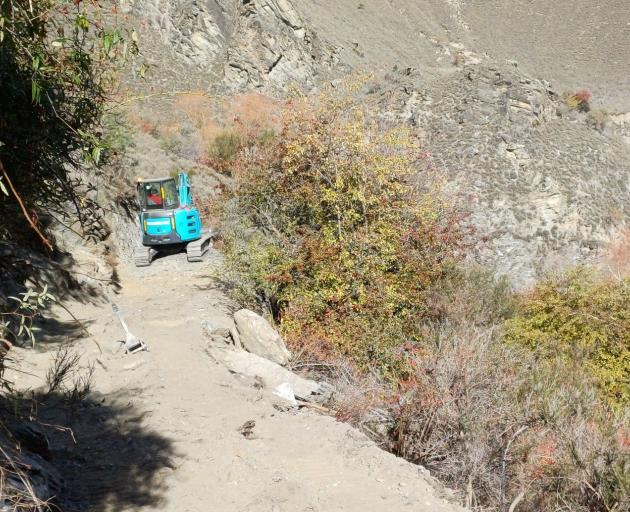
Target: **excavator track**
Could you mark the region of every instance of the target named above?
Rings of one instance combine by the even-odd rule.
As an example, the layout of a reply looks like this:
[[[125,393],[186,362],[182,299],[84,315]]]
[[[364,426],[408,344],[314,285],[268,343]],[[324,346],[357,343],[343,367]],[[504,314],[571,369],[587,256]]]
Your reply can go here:
[[[211,246],[212,240],[215,234],[212,230],[202,230],[200,239],[188,243],[186,247],[187,257],[188,262],[201,262],[205,254]]]
[[[137,247],[135,248],[133,257],[135,266],[138,267],[142,267],[149,266],[157,253],[155,249],[148,247],[141,246],[143,247]]]

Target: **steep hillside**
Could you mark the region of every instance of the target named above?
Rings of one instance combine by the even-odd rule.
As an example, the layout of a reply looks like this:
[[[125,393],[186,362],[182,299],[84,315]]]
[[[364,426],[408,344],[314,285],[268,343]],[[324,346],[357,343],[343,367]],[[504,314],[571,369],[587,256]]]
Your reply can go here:
[[[430,40],[434,46],[448,48],[450,43],[460,43],[470,50],[489,57],[497,62],[515,61],[526,74],[549,80],[560,91],[586,88],[592,91],[598,103],[616,112],[628,111],[630,107],[630,79],[627,72],[630,46],[630,17],[625,0],[613,0],[598,4],[585,0],[548,2],[544,0],[450,0],[446,1],[436,0],[343,0],[333,3],[322,0],[311,2],[295,2],[296,9],[308,20],[313,30],[342,49],[342,56],[355,64],[385,69],[392,64],[415,66],[444,62],[444,58],[431,52]]]
[[[630,110],[630,79],[628,73],[630,42],[630,16],[627,3],[623,0],[611,0],[604,2],[593,2],[586,0],[550,2],[543,0],[504,2],[498,0],[464,1],[461,12],[468,31],[462,34],[462,39],[479,51],[483,51],[498,59],[515,59],[525,72],[550,79],[559,90],[587,88],[592,91],[597,103],[605,106],[615,112],[625,112]]]
[[[630,16],[622,0],[596,5],[583,0],[124,0],[69,9],[64,2],[13,2],[0,9],[0,56],[9,72],[5,111],[18,117],[0,118],[0,203],[6,214],[0,230],[0,405],[0,504],[31,510],[209,510],[261,511],[326,510],[528,511],[572,509],[579,512],[630,511],[628,460],[628,279],[620,278],[630,253],[630,83],[626,73],[630,51]],[[135,268],[132,258],[139,236],[135,180],[140,177],[174,175],[187,170],[204,227],[222,226],[216,245],[199,264],[188,263],[178,247],[157,256],[150,267]],[[593,260],[621,232],[627,241],[609,249],[610,279],[594,267],[539,281],[545,271]],[[151,350],[124,354],[122,335],[133,339],[120,314]],[[129,67],[114,98],[110,77]],[[27,28],[13,45],[15,26]],[[272,363],[276,349],[286,367]],[[426,174],[426,191],[414,185]],[[290,96],[296,87],[313,94]]]
[[[603,133],[584,122],[583,115],[570,111],[547,82],[529,78],[507,66],[496,66],[484,59],[481,63],[465,64],[447,76],[424,82],[420,69],[407,76],[390,73],[390,79],[397,86],[385,94],[387,108],[401,113],[422,132],[427,147],[436,166],[447,172],[460,194],[459,202],[472,207],[472,218],[481,235],[489,237],[489,243],[481,252],[481,259],[497,266],[498,271],[509,274],[518,285],[531,284],[542,269],[559,267],[589,259],[629,218],[630,154],[628,145],[613,133]]]
[[[127,6],[134,19],[144,27],[145,48],[161,91],[204,90],[217,93],[253,89],[280,96],[292,83],[309,89],[354,70],[374,72],[376,83],[367,94],[384,116],[401,116],[417,127],[436,166],[447,173],[462,205],[471,209],[473,222],[489,244],[479,250],[481,260],[510,275],[519,286],[531,284],[542,269],[568,265],[588,259],[624,226],[630,214],[630,151],[627,144],[628,124],[623,112],[628,109],[629,81],[625,73],[630,45],[630,18],[620,0],[603,6],[591,6],[581,2],[497,2],[341,0],[337,2],[273,0],[188,2],[140,0]],[[583,88],[593,92],[591,113],[568,107],[562,95]]]
[[[119,294],[107,294],[94,303],[66,302],[68,308],[88,326],[90,337],[75,346],[83,370],[91,367],[94,377],[89,398],[73,404],[70,411],[58,406],[49,395],[38,413],[50,442],[54,474],[66,484],[55,499],[63,511],[221,511],[258,512],[404,510],[435,512],[463,512],[450,492],[442,488],[425,470],[381,450],[361,432],[311,408],[294,406],[274,394],[274,388],[265,379],[229,370],[212,355],[230,351],[226,342],[212,342],[207,329],[232,327],[233,304],[207,275],[217,268],[219,253],[214,253],[203,265],[188,264],[183,253],[156,260],[150,269],[137,269],[121,258],[119,270],[121,288]],[[8,376],[20,391],[46,389],[48,372],[56,353],[16,349],[13,356],[21,361],[21,371],[10,371]],[[132,329],[148,343],[150,351],[127,355],[116,347],[123,332],[105,299],[117,302]],[[48,320],[46,342],[55,344],[85,336],[65,310],[57,310],[55,318]],[[44,461],[33,454],[32,469],[40,496],[49,496]],[[116,244],[125,245],[124,228],[116,226]],[[242,433],[243,424],[252,424],[251,435]],[[58,423],[70,427],[53,429]]]

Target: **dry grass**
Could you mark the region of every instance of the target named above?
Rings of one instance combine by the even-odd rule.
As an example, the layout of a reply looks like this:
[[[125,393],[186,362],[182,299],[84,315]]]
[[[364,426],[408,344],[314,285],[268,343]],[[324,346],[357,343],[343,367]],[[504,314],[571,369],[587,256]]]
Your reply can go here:
[[[258,93],[245,93],[221,100],[202,92],[192,92],[187,94],[180,95],[174,105],[175,116],[179,121],[179,126],[186,124],[191,130],[190,136],[198,140],[198,153],[200,158],[207,156],[213,158],[212,149],[218,139],[225,138],[226,134],[232,134],[239,139],[245,141],[251,140],[267,130],[273,129],[275,116],[277,111],[276,102]]]
[[[274,130],[278,108],[276,102],[258,93],[246,93],[234,96],[227,99],[211,96],[201,91],[194,91],[178,95],[175,100],[160,114],[141,112],[140,107],[128,114],[129,122],[140,131],[159,139],[163,150],[171,152],[184,153],[186,157],[217,167],[222,167],[223,159],[217,156],[216,146],[225,146],[223,140],[230,135],[246,144],[260,136]]]
[[[31,453],[14,434],[11,425],[24,419],[23,415],[18,415],[20,395],[14,394],[10,387],[5,385],[5,391],[2,398],[6,400],[2,417],[0,421],[0,500],[3,510],[15,512],[43,512],[59,510],[54,497],[49,500],[43,500],[40,493],[54,490],[59,483],[55,479],[55,473],[41,475],[42,469],[46,472],[47,462],[39,457],[40,452]],[[85,399],[90,392],[93,380],[94,366],[82,367],[79,354],[67,343],[57,349],[53,362],[46,375],[47,392],[43,395],[34,395],[28,409],[32,413],[38,408],[38,400],[54,400],[53,396],[59,396],[67,404],[76,404]],[[41,484],[42,475],[47,482],[47,491],[43,491]],[[55,426],[61,430],[71,430],[61,426]]]
[[[216,103],[210,96],[203,92],[190,92],[190,93],[179,95],[174,106],[175,110],[182,112],[192,124],[197,127],[201,127],[206,123],[213,120],[216,114]]]
[[[279,122],[280,104],[268,97],[257,93],[246,93],[237,95],[225,103],[224,108],[226,125],[247,139],[254,139],[263,133],[270,130],[273,131],[277,128]]]
[[[595,129],[600,132],[603,132],[610,121],[610,113],[606,109],[600,108],[595,109],[591,109],[588,113],[587,120],[587,124]]]
[[[50,503],[42,500],[38,497],[28,476],[28,471],[31,469],[29,465],[21,461],[18,450],[2,446],[3,443],[0,440],[0,496],[3,506],[2,510],[13,512],[45,512],[53,510]]]
[[[194,135],[198,142],[198,155],[203,156],[210,144],[221,131],[221,127],[217,119],[218,111],[217,100],[202,92],[194,92],[180,96],[174,106],[176,112],[183,116],[194,131]]]
[[[47,372],[46,377],[46,381],[48,389],[47,394],[60,393],[68,403],[76,403],[86,398],[92,388],[93,383],[94,365],[90,365],[85,368],[81,366],[81,360],[80,356],[70,345],[64,344],[57,351],[52,365]]]
[[[140,114],[136,112],[130,112],[127,117],[132,126],[133,126],[143,133],[152,135],[154,136],[158,134],[158,120],[154,119],[148,119]]]
[[[543,366],[532,353],[504,346],[495,328],[443,323],[433,328],[430,337],[432,341],[414,361],[416,372],[411,378],[394,388],[370,375],[345,374],[337,383],[339,394],[336,405],[338,418],[358,426],[384,447],[402,457],[425,466],[441,481],[458,490],[465,505],[474,510],[509,510],[512,505],[517,511],[564,510],[578,512],[608,512],[629,510],[628,492],[630,455],[627,430],[628,412],[614,413],[603,404],[591,386],[561,363]]]

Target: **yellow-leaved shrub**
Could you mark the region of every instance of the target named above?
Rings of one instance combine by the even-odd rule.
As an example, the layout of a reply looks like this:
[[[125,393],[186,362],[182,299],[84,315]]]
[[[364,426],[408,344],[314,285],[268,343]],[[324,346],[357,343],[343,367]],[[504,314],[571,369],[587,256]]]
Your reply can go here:
[[[562,276],[546,280],[537,285],[535,289],[521,298],[517,314],[506,322],[505,340],[511,343],[517,343],[533,350],[548,360],[558,358],[580,371],[584,369],[587,375],[593,378],[604,396],[614,404],[628,405],[630,401],[630,279],[600,281],[594,277],[593,271],[585,267],[580,267]]]
[[[301,364],[326,370],[337,389],[335,408],[341,420],[353,422],[389,450],[424,466],[448,485],[466,493],[471,508],[493,510],[572,510],[578,512],[627,511],[630,476],[628,428],[628,281],[598,282],[584,270],[542,282],[531,294],[514,295],[508,281],[485,269],[459,264],[466,245],[460,214],[442,198],[438,177],[431,169],[412,129],[378,121],[345,88],[288,101],[275,118],[274,135],[251,137],[227,163],[235,184],[221,202],[225,267],[222,274],[241,303],[264,307],[274,317]]]
[[[391,376],[405,374],[408,353],[421,339],[420,321],[428,316],[427,291],[446,275],[455,260],[462,238],[456,213],[441,197],[436,176],[428,170],[417,139],[411,128],[387,125],[369,117],[349,91],[326,91],[318,95],[294,98],[282,110],[278,134],[244,150],[233,171],[237,190],[223,208],[226,259],[229,274],[242,291],[266,305],[279,322],[289,344],[311,350],[324,357],[341,353],[350,356],[359,367],[376,367]]]

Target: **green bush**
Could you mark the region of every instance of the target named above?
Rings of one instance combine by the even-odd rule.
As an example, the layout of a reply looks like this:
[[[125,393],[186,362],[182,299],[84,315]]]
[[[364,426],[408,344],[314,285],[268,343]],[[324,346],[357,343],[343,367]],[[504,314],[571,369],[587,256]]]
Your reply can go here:
[[[105,151],[103,157],[105,163],[111,164],[127,151],[127,149],[134,146],[133,129],[122,115],[118,113],[109,113],[103,117],[103,140]]]
[[[38,227],[38,219],[44,218],[48,212],[62,216],[75,214],[82,221],[80,206],[83,202],[79,191],[82,165],[100,163],[105,144],[102,139],[101,120],[116,71],[129,53],[136,53],[135,35],[125,39],[121,30],[110,24],[111,17],[95,5],[78,5],[70,10],[66,1],[54,0],[7,0],[0,3],[0,110],[2,117],[0,124],[0,173],[6,193],[0,192],[0,241],[15,241],[22,243],[30,236],[29,224],[35,229],[46,246],[53,247]]]
[[[224,172],[228,170],[231,164],[244,146],[244,141],[242,136],[236,132],[231,130],[224,130],[213,139],[208,149],[208,155],[212,164],[220,170]]]
[[[506,323],[505,340],[510,343],[517,343],[534,350],[544,361],[559,357],[579,371],[586,370],[587,375],[593,378],[603,395],[613,403],[618,405],[630,403],[630,279],[599,282],[590,270],[582,266],[562,276],[541,282],[532,292],[524,296],[520,301],[516,315]]]
[[[300,359],[339,376],[336,408],[339,419],[354,422],[392,452],[427,467],[444,482],[466,494],[466,504],[474,510],[570,510],[578,512],[626,511],[630,487],[628,410],[619,399],[615,409],[598,395],[596,385],[615,398],[624,381],[618,370],[621,358],[612,365],[600,364],[615,347],[627,350],[627,283],[595,283],[586,272],[547,282],[526,297],[514,296],[507,280],[480,268],[464,268],[459,258],[465,249],[459,215],[442,199],[434,176],[425,169],[412,132],[404,128],[382,126],[369,118],[355,100],[336,91],[291,101],[279,118],[278,134],[244,145],[231,162],[235,187],[221,203],[225,265],[222,275],[232,284],[240,302],[265,308],[278,322],[284,336]],[[598,332],[588,350],[576,350],[587,328]],[[584,379],[584,367],[594,378]]]

